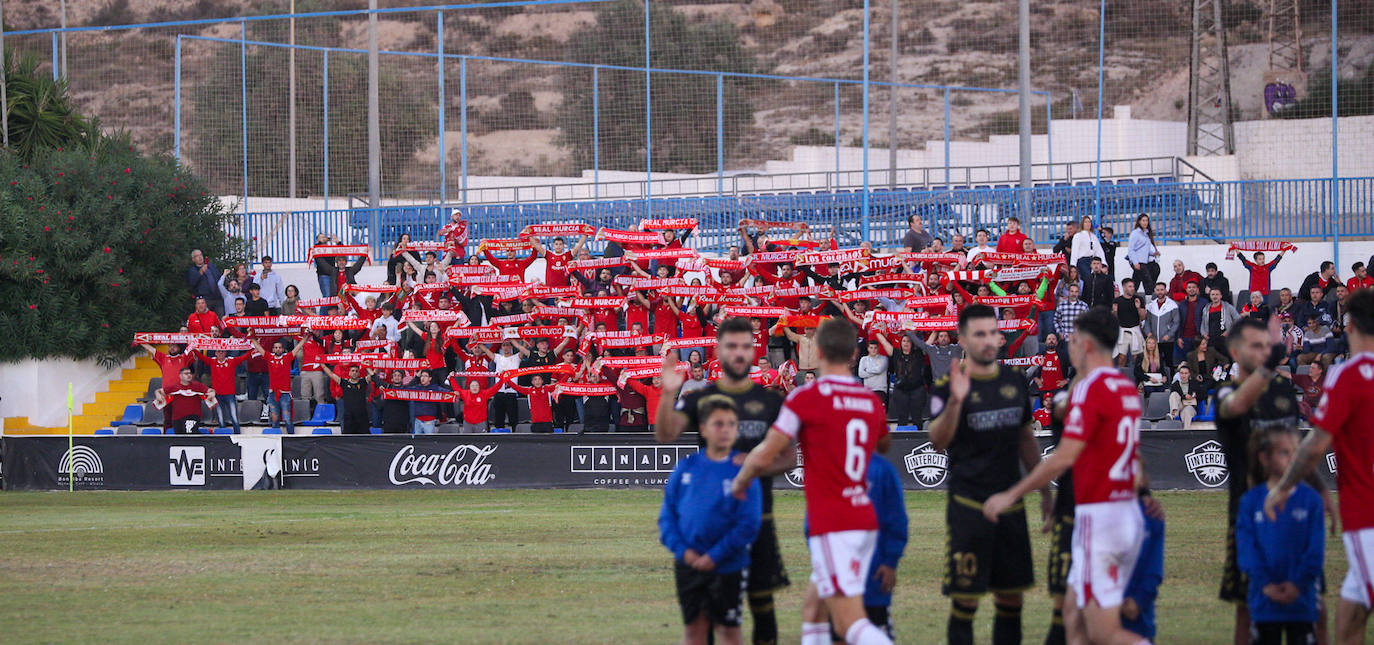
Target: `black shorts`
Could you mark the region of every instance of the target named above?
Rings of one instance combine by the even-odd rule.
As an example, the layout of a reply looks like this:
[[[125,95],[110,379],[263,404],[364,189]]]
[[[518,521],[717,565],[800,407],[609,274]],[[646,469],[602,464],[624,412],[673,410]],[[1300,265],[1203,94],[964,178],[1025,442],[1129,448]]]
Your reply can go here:
[[[693,623],[704,611],[712,624],[729,627],[740,627],[743,608],[743,593],[748,576],[748,570],[725,574],[697,571],[678,559],[674,571],[678,599],[684,624]]]
[[[1072,537],[1074,526],[1074,515],[1070,514],[1066,515],[1056,513],[1053,518],[1052,531],[1050,539],[1047,572],[1048,591],[1053,596],[1063,596],[1067,589],[1067,579],[1072,560]]]
[[[952,598],[967,597],[976,598],[988,593],[1020,593],[1033,585],[1033,563],[1023,501],[1019,502],[992,524],[983,517],[980,503],[961,496],[951,495],[947,505],[946,521],[947,527],[946,573],[941,593]]]
[[[774,521],[769,513],[764,515],[757,538],[751,547],[748,581],[748,590],[751,596],[766,596],[791,585],[782,560]]]
[[[1241,604],[1246,604],[1248,600],[1248,578],[1238,567],[1235,537],[1235,529],[1234,522],[1231,522],[1227,529],[1226,546],[1226,554],[1219,593],[1219,598],[1224,601]]]

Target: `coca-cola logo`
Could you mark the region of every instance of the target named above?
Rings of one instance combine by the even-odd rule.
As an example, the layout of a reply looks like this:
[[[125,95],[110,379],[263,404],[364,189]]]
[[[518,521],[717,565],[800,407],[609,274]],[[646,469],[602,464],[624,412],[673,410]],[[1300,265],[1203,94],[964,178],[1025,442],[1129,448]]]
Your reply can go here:
[[[497,449],[495,445],[480,446],[471,444],[454,446],[448,453],[416,454],[414,445],[406,445],[399,450],[391,461],[389,477],[392,484],[401,485],[413,483],[444,486],[454,485],[477,486],[484,485],[495,478],[487,459]]]

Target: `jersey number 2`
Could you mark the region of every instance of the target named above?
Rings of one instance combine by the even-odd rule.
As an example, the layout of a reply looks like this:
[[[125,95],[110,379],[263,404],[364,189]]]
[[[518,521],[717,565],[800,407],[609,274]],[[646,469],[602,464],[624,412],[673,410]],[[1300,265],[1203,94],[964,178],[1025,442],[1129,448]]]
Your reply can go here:
[[[1122,452],[1109,471],[1109,479],[1115,481],[1132,481],[1135,475],[1131,459],[1139,439],[1138,423],[1136,418],[1127,416],[1122,418],[1118,425],[1116,439],[1118,444],[1122,446]]]
[[[846,448],[844,464],[844,472],[851,480],[857,482],[862,481],[866,470],[866,454],[864,446],[867,441],[869,429],[865,419],[855,418],[848,422],[845,429],[846,439]]]

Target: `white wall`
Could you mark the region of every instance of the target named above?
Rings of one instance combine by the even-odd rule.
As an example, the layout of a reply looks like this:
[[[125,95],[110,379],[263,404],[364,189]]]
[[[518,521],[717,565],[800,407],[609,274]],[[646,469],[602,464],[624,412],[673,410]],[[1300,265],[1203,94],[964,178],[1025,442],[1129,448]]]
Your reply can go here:
[[[96,393],[107,390],[109,380],[119,377],[121,369],[134,366],[132,358],[113,370],[103,368],[95,361],[79,361],[63,359],[27,360],[15,363],[0,363],[0,390],[3,394],[0,404],[0,417],[27,417],[31,424],[41,427],[65,427],[67,422],[66,394],[69,381],[73,385],[74,397],[77,403],[75,414],[81,414],[81,404],[92,402]]]
[[[1331,121],[1328,117],[1296,120],[1276,119],[1235,123],[1236,150],[1241,179],[1284,179],[1329,178],[1332,170],[1331,139]],[[1338,136],[1340,145],[1339,172],[1340,177],[1374,177],[1374,155],[1370,151],[1370,143],[1374,141],[1374,116],[1340,117],[1338,125]]]

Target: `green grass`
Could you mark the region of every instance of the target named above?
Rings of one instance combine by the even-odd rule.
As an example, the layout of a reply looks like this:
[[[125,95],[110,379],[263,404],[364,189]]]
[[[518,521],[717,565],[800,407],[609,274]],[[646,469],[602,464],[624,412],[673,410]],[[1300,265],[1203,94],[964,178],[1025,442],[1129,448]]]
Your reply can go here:
[[[665,643],[680,637],[668,554],[657,542],[656,520],[661,492],[584,490],[580,491],[440,491],[77,493],[6,493],[0,496],[0,643],[68,642],[157,643],[262,641],[380,643]],[[1224,493],[1159,493],[1168,514],[1166,576],[1159,602],[1160,643],[1229,643],[1231,608],[1214,599],[1223,555]],[[948,603],[938,594],[944,546],[943,493],[908,493],[912,533],[895,598],[894,617],[902,642],[942,643]],[[776,512],[793,586],[777,599],[783,642],[797,642],[800,602],[810,565],[800,533],[801,495],[779,494]],[[1048,620],[1049,601],[1041,586],[1027,597],[1026,643],[1041,641]],[[1337,587],[1344,572],[1344,556],[1334,538],[1328,545],[1328,580]],[[1037,584],[1042,585],[1046,541],[1033,521]],[[977,623],[979,642],[988,641],[992,609],[986,601]]]

